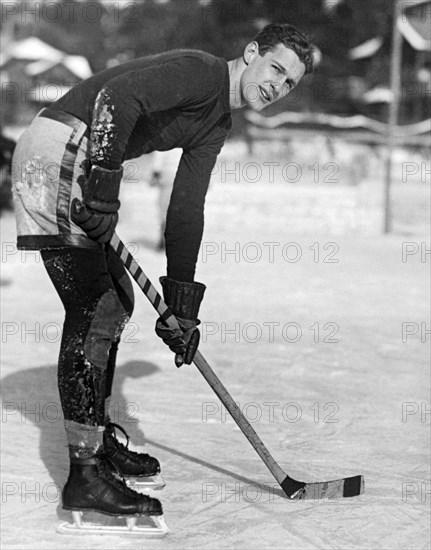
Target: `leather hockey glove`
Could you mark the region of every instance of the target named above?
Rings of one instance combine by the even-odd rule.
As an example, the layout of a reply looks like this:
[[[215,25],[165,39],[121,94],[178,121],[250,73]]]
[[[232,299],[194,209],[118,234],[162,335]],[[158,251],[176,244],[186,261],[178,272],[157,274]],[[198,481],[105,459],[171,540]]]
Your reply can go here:
[[[156,333],[175,354],[175,363],[177,367],[187,364],[191,364],[199,344],[200,338],[200,333],[197,327],[200,323],[197,317],[206,286],[200,283],[180,282],[174,280],[167,277],[162,277],[159,279],[162,286],[164,298],[166,303],[176,318],[180,326],[181,330],[169,328],[161,318],[157,320],[155,329]]]
[[[105,243],[109,242],[113,235],[118,221],[118,212],[121,203],[118,198],[123,171],[122,167],[117,170],[110,170],[94,165],[91,169],[89,176],[84,186],[82,203],[77,197],[72,201],[71,216],[72,221],[84,230],[87,235],[92,239],[100,243]]]

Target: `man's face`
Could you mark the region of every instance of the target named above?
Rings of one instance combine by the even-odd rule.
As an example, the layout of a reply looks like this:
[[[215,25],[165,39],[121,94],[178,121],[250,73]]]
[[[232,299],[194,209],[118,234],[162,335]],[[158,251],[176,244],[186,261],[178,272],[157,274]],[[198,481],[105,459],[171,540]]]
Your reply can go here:
[[[241,89],[242,103],[254,110],[259,111],[282,97],[286,96],[298,83],[305,73],[305,66],[294,51],[280,43],[276,45],[272,51],[266,52],[263,56],[259,55],[257,43],[253,42],[247,46],[244,55],[244,60],[248,63],[241,77]]]

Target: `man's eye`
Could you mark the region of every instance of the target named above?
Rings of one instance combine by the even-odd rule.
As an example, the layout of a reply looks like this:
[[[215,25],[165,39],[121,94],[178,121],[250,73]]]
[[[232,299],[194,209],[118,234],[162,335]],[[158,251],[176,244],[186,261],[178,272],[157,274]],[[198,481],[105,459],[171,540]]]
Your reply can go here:
[[[285,94],[289,93],[292,89],[292,86],[290,82],[285,82],[283,88],[284,88],[284,92]]]
[[[281,72],[280,68],[276,66],[274,66],[272,67],[276,70],[277,74],[280,74]]]

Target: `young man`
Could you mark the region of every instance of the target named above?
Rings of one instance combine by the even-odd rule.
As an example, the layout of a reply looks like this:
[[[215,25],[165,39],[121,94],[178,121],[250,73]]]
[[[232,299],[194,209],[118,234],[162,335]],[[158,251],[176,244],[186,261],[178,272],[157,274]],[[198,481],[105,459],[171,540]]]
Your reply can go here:
[[[131,490],[115,474],[116,469],[125,477],[151,476],[161,471],[156,458],[131,451],[116,439],[114,425],[110,422],[108,411],[120,333],[134,310],[132,285],[121,262],[109,246],[118,218],[122,162],[156,150],[183,149],[167,214],[165,236],[167,260],[167,276],[161,278],[165,301],[177,317],[183,331],[173,332],[158,319],[155,331],[175,354],[175,365],[190,364],[199,343],[198,312],[206,286],[194,281],[195,268],[203,231],[205,197],[212,169],[231,127],[231,109],[247,106],[257,112],[289,93],[313,67],[313,53],[309,40],[291,25],[268,25],[245,48],[243,56],[229,62],[200,51],[178,50],[134,60],[101,72],[76,86],[49,108],[42,111],[20,138],[14,157],[14,194],[19,249],[40,249],[45,266],[66,311],[58,368],[58,384],[70,454],[70,473],[62,495],[64,508],[76,511],[90,509],[113,515],[162,515],[162,507],[159,501]]]

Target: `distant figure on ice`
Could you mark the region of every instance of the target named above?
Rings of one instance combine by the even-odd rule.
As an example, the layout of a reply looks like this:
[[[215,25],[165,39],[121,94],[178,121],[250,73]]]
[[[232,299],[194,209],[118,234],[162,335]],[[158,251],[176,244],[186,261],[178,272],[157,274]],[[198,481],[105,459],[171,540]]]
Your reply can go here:
[[[132,285],[123,265],[109,244],[117,223],[120,208],[119,193],[124,161],[152,152],[180,148],[182,153],[176,173],[167,215],[165,232],[167,272],[161,279],[165,301],[179,321],[181,331],[169,329],[160,318],[156,324],[156,332],[175,354],[176,366],[191,363],[199,342],[198,313],[206,286],[194,280],[197,258],[203,232],[205,198],[212,169],[231,128],[231,110],[245,106],[259,112],[292,91],[304,75],[313,70],[313,49],[307,37],[293,26],[273,24],[266,27],[245,47],[242,56],[230,61],[196,50],[176,50],[137,59],[107,69],[78,84],[48,108],[41,111],[21,137],[15,149],[13,183],[19,249],[40,251],[47,271],[66,311],[58,365],[58,384],[70,456],[70,473],[62,493],[63,507],[74,512],[76,523],[80,512],[88,510],[130,518],[140,515],[162,516],[160,500],[135,492],[116,473],[128,479],[142,481],[161,472],[158,460],[148,455],[134,452],[119,442],[108,412],[118,346],[122,330],[132,314],[134,302]]]

